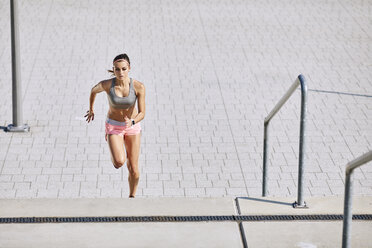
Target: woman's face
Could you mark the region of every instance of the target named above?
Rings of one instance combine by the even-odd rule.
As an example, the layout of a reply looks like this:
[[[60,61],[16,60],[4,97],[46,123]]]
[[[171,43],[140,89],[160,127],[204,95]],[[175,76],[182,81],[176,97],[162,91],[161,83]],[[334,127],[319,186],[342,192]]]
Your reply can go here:
[[[123,80],[128,77],[128,72],[129,74],[130,67],[129,63],[125,60],[119,60],[114,63],[113,70],[115,75],[118,80]]]

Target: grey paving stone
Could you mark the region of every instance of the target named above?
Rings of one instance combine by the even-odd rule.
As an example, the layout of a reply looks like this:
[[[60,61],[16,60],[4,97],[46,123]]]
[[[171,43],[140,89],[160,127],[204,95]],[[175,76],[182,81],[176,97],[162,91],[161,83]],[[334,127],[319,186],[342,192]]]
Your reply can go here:
[[[244,187],[240,188],[228,188],[227,191],[227,195],[230,196],[238,197],[242,195],[247,195],[248,193],[247,189]]]
[[[37,197],[40,198],[54,198],[54,199],[58,198],[58,196],[59,190],[51,190],[39,189],[37,193]]]
[[[146,186],[149,188],[163,188],[163,183],[160,181],[153,181],[147,180],[146,182]]]
[[[163,196],[164,194],[164,192],[162,188],[145,188],[143,189],[144,195],[145,196]]]
[[[12,190],[0,189],[0,195],[2,199],[14,199],[16,194],[16,190]]]
[[[101,190],[99,189],[93,188],[95,189],[81,189],[79,195],[83,198],[99,198],[101,195]]]
[[[213,197],[218,197],[225,196],[226,194],[226,189],[224,188],[206,188],[206,196]]]
[[[64,189],[74,189],[79,190],[81,185],[81,183],[79,182],[64,182],[63,185],[64,185]]]
[[[61,181],[64,182],[69,182],[73,181],[73,175],[62,175],[61,177]]]
[[[196,183],[195,180],[189,180],[185,181],[180,181],[180,187],[183,188],[187,188],[196,187]]]
[[[180,182],[178,181],[163,181],[163,185],[164,189],[176,189],[180,188]]]
[[[190,197],[205,197],[206,195],[206,193],[205,188],[185,188],[185,196]]]
[[[14,185],[17,183],[9,182],[5,182],[7,183],[2,182],[1,184],[0,182],[1,189],[6,190],[10,190],[14,188]]]
[[[185,189],[175,188],[164,188],[164,195],[167,196],[185,196]]]
[[[0,178],[0,182],[10,182],[12,180],[12,176],[10,175],[1,175]],[[22,181],[24,176],[25,175],[21,175],[20,174],[21,178],[18,178],[19,175],[14,175],[13,177],[15,182],[16,180],[21,181]],[[15,177],[17,178],[14,178]]]
[[[212,180],[212,184],[214,188],[215,187],[218,188],[223,187],[227,188],[229,185],[228,181],[226,180]]]
[[[102,188],[101,190],[100,197],[105,198],[118,198],[125,197],[122,193],[121,189]]]
[[[31,183],[31,187],[29,188],[34,189],[46,189],[48,184],[48,182],[46,181],[39,181]]]
[[[49,181],[47,187],[47,189],[53,189],[51,190],[55,189],[58,189],[63,188],[64,183],[62,182],[53,182]]]
[[[152,179],[151,177],[147,179],[153,180],[156,180],[167,181],[171,180],[171,174],[169,173],[164,173],[160,174],[152,174]],[[149,175],[148,173],[147,176]]]
[[[16,200],[18,198],[24,199],[25,198],[36,198],[37,194],[37,189],[17,189],[16,192],[15,196]]]

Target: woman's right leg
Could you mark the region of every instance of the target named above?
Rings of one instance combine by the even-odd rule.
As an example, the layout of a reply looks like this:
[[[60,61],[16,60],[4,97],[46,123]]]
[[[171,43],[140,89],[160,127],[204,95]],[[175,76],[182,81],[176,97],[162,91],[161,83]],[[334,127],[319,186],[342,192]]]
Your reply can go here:
[[[115,168],[118,169],[125,164],[126,156],[124,146],[124,140],[122,135],[110,134],[108,134],[107,137],[107,141],[110,149],[111,157],[112,162]]]

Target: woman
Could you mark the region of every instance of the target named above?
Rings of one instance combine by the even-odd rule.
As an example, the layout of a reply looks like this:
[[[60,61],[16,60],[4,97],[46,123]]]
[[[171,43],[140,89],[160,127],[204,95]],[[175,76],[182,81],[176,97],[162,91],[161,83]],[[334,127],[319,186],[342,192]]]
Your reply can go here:
[[[105,125],[105,138],[108,143],[111,155],[112,163],[117,170],[124,164],[127,158],[127,165],[129,173],[128,179],[130,190],[129,198],[134,198],[136,193],[140,172],[139,174],[138,164],[140,149],[140,144],[141,130],[140,121],[144,119],[145,113],[145,88],[142,83],[129,77],[128,74],[130,70],[130,62],[129,57],[125,54],[120,54],[113,59],[113,71],[109,70],[109,72],[114,73],[115,77],[111,79],[101,81],[92,88],[90,96],[90,107],[85,116],[88,123],[94,120],[94,112],[93,107],[96,94],[105,91],[108,97],[109,108]],[[136,99],[138,104],[138,111],[135,107]]]

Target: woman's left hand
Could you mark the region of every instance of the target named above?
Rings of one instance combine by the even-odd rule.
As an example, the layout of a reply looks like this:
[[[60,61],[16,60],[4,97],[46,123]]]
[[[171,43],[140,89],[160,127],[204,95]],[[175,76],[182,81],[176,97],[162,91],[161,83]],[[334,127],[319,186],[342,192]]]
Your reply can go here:
[[[131,119],[129,119],[126,115],[124,119],[125,120],[126,126],[127,127],[131,127],[132,125]]]

